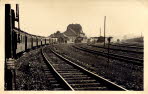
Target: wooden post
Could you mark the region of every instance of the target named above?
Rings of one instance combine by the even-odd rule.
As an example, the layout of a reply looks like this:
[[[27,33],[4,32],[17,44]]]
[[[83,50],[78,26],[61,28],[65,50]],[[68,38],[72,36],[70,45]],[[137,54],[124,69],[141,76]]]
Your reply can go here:
[[[109,61],[110,49],[110,44],[112,37],[109,37],[107,38],[108,42],[108,63],[111,61]]]
[[[106,31],[105,33],[106,27],[106,15],[104,18],[104,48],[105,46],[105,38],[106,36],[105,35]]]
[[[14,90],[15,88],[15,59],[14,59],[16,55],[15,53],[16,51],[16,35],[13,31],[13,29],[15,26],[15,17],[14,10],[11,9],[11,5],[9,4],[5,4],[5,89],[8,90]]]
[[[7,82],[8,86],[7,89],[10,90],[15,90],[16,86],[15,87],[16,82],[16,78],[15,65],[15,59],[11,58],[9,58],[9,60],[8,58],[6,62],[7,66],[7,71],[8,69],[10,74],[7,76],[11,78],[6,78],[10,80],[7,80],[10,82]]]
[[[101,36],[101,26],[100,28],[100,38]]]
[[[109,56],[110,52],[109,54],[110,48],[110,38],[108,38],[108,64],[109,62]]]

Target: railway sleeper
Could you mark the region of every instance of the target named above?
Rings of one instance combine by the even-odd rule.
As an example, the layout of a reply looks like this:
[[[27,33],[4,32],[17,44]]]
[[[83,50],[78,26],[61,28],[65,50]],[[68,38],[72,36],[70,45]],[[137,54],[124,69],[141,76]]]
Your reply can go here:
[[[96,88],[99,87],[105,87],[105,86],[97,84],[80,84],[76,85],[70,85],[74,88],[82,88],[83,86],[83,88],[96,87]],[[107,87],[106,86],[106,88],[107,88]]]
[[[76,70],[72,71],[67,71],[69,70],[65,71],[60,70],[57,72],[62,73],[76,73],[80,71],[74,71]]]
[[[88,88],[84,87],[86,88],[82,87],[78,87],[80,88],[73,88],[76,90],[107,90],[107,87],[86,87]]]
[[[53,66],[57,68],[55,69],[59,68],[57,69],[63,69],[64,68],[71,69],[75,67],[69,66]]]
[[[76,84],[81,83],[92,83],[93,81],[93,83],[97,81],[95,80],[90,79],[88,80],[84,80],[80,79],[82,80],[67,80],[67,81],[69,84],[74,83],[78,83]]]
[[[70,80],[83,79],[90,79],[92,77],[77,77],[73,78],[75,77],[71,78],[67,77],[68,78],[65,77],[66,80]]]
[[[76,69],[66,69],[68,68],[64,69],[61,70],[60,68],[56,68],[57,71],[79,71]]]
[[[62,88],[55,88],[52,90],[65,90]]]
[[[72,73],[66,72],[68,73],[62,72],[59,74],[64,75],[73,75],[82,74],[84,73],[82,73],[76,72],[78,73],[74,72],[70,72]]]
[[[69,77],[89,77],[86,75],[63,75],[64,78]]]

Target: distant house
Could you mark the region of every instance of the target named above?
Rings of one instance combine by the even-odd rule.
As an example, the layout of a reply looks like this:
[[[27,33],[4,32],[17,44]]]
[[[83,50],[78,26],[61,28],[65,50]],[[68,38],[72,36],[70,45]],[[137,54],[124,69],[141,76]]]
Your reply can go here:
[[[103,43],[104,41],[104,37],[102,36],[98,37],[90,37],[88,41],[90,43]],[[107,38],[109,37],[106,37],[105,40],[106,44],[107,42]]]
[[[56,38],[58,43],[67,43],[68,38],[65,34],[61,33],[59,32],[61,31],[57,31],[56,33],[50,35],[51,38]]]
[[[89,40],[90,43],[97,43],[98,39],[98,37],[90,37]]]
[[[104,42],[104,38],[105,37],[102,36],[98,37],[97,43],[98,42],[99,43],[103,43]],[[105,41],[107,41],[107,37],[106,36]]]

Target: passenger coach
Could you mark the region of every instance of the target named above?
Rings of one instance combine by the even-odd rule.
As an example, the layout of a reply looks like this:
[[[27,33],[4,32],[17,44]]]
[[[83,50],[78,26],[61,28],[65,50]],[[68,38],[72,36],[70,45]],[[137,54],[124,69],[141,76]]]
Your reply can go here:
[[[11,45],[14,46],[15,49],[14,50],[16,54],[26,51],[33,48],[49,44],[49,38],[48,37],[44,37],[40,36],[32,35],[16,28],[14,28],[12,32],[13,35],[12,38],[14,41],[15,42]]]

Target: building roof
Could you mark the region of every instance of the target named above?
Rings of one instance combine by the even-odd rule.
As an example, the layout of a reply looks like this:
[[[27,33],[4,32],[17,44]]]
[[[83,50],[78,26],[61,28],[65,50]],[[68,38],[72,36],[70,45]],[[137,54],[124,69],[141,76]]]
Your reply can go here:
[[[65,35],[74,37],[83,36],[81,37],[85,36],[85,35],[82,30],[82,28],[80,24],[69,24],[67,27],[67,29],[64,33]]]
[[[76,34],[76,32],[72,29],[70,28],[68,29],[63,33],[67,36],[78,36],[78,34]]]
[[[71,37],[86,37],[82,30],[82,28],[80,24],[70,24],[67,26],[67,30],[63,33],[60,33],[60,31],[58,31],[55,33],[50,35],[50,37],[56,37],[54,38],[62,37],[66,37],[64,38],[68,37],[66,38]]]
[[[98,37],[89,37],[92,38],[105,38],[103,37],[105,36],[102,36]],[[108,37],[104,37],[106,38],[108,38]]]

